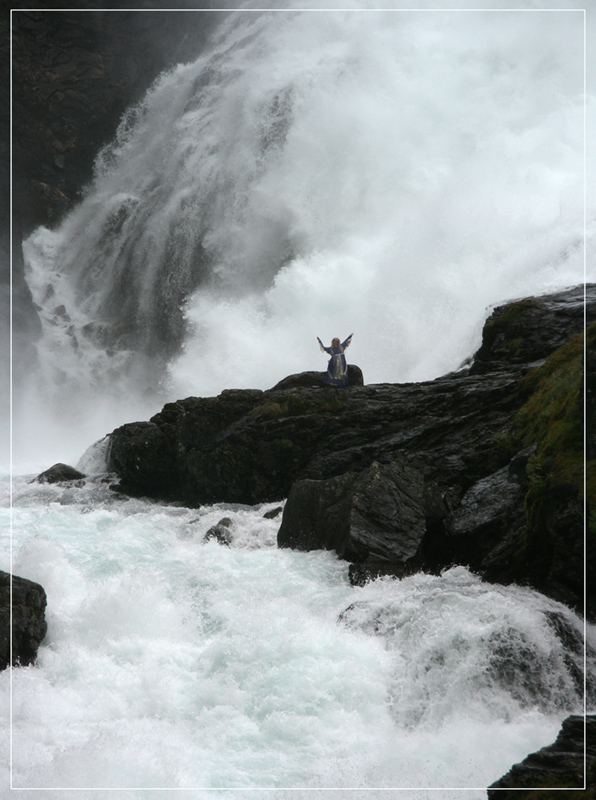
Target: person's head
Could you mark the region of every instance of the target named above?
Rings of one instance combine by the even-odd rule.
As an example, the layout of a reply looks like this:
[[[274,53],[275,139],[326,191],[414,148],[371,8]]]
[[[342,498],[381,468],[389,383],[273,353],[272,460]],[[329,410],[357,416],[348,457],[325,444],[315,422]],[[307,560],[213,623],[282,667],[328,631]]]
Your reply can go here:
[[[332,346],[339,346],[340,344],[340,340],[338,337],[334,337],[332,340]]]

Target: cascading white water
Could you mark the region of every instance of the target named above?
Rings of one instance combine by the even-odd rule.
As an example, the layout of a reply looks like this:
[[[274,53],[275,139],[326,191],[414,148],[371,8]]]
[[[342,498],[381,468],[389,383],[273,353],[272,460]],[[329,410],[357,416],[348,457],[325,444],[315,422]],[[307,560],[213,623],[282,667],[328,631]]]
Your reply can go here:
[[[366,382],[422,380],[455,368],[476,348],[487,305],[576,283],[583,279],[584,128],[582,12],[567,10],[378,10],[347,2],[342,10],[233,11],[204,55],[161,76],[139,106],[126,113],[114,142],[98,155],[95,179],[82,203],[55,232],[39,229],[25,243],[27,277],[45,329],[38,346],[41,374],[34,379],[45,401],[82,418],[91,397],[95,412],[107,408],[101,424],[133,417],[142,396],[156,409],[163,398],[217,393],[227,387],[267,388],[291,372],[324,367],[314,338],[355,333],[350,357],[363,368]],[[105,433],[96,425],[92,439]]]
[[[50,799],[52,787],[87,789],[76,796],[109,800],[175,798],[179,789],[193,789],[197,799],[252,797],[277,800],[312,797],[299,789],[366,789],[363,793],[326,792],[325,797],[398,797],[413,800],[483,800],[486,787],[527,754],[553,741],[564,717],[583,708],[583,623],[571,610],[526,588],[487,585],[460,566],[438,576],[419,574],[402,580],[382,579],[360,588],[349,586],[348,565],[329,552],[300,553],[275,547],[280,518],[263,517],[272,507],[217,506],[191,510],[118,497],[98,477],[77,488],[17,482],[14,488],[14,564],[16,573],[40,582],[48,592],[48,633],[35,666],[13,672],[13,784],[20,789],[45,787]],[[587,625],[588,708],[593,705],[596,676],[596,628]],[[205,533],[223,517],[231,519],[231,546],[204,541]],[[1,763],[8,764],[8,740],[0,736]],[[2,497],[0,524],[8,514]],[[0,681],[7,690],[9,677],[5,671]],[[1,692],[5,711],[10,692]],[[387,794],[382,787],[405,790]]]

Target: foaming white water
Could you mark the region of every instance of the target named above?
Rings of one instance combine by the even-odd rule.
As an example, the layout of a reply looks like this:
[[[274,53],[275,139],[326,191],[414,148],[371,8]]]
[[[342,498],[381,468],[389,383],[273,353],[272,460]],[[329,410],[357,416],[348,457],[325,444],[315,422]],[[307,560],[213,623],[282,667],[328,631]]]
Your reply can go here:
[[[484,788],[527,754],[552,741],[565,715],[581,709],[581,621],[566,608],[527,589],[486,585],[460,567],[438,577],[418,575],[399,581],[382,579],[359,589],[348,584],[347,565],[328,552],[299,553],[275,548],[278,520],[262,516],[270,507],[215,506],[194,510],[120,498],[99,477],[80,486],[63,487],[15,482],[13,516],[15,573],[40,582],[48,592],[48,632],[36,666],[13,671],[13,781],[15,787],[114,788],[106,797],[174,797],[168,789],[195,788],[199,798],[240,796],[209,791],[215,788],[269,788],[250,797],[307,797],[284,788],[367,788],[366,797],[382,797],[381,787],[412,788],[400,797],[484,798]],[[230,548],[204,539],[205,533],[224,516],[232,520]],[[589,670],[593,682],[595,631],[589,626]],[[158,793],[118,793],[117,789],[164,788]],[[444,793],[422,791],[431,787],[452,787]],[[7,690],[9,677],[5,671],[0,679]],[[1,740],[5,765],[8,742]]]
[[[86,420],[90,407],[106,408],[106,419],[120,422],[166,397],[216,393],[231,386],[266,388],[292,372],[324,366],[314,338],[355,333],[350,357],[362,367],[367,382],[427,379],[454,368],[477,347],[486,307],[499,301],[574,284],[583,280],[583,13],[571,10],[381,10],[345,5],[345,10],[232,11],[205,55],[160,77],[141,104],[125,116],[115,141],[98,156],[96,178],[85,199],[57,231],[37,230],[25,244],[28,280],[45,329],[38,348],[42,370],[28,394],[60,409],[63,418]],[[44,439],[45,430],[23,430],[21,438]],[[106,432],[90,424],[88,442]],[[595,213],[588,207],[589,235]]]

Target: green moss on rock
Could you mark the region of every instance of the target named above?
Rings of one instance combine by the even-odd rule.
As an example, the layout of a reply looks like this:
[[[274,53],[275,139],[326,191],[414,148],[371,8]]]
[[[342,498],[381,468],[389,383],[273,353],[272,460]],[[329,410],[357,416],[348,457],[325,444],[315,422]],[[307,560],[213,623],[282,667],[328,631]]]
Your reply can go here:
[[[524,312],[530,309],[539,308],[540,305],[538,301],[532,298],[528,298],[509,303],[497,309],[489,319],[485,322],[485,328],[489,330],[496,329],[507,329],[517,323]]]
[[[252,409],[251,414],[255,416],[263,416],[269,419],[324,413],[337,413],[343,410],[344,405],[337,393],[331,394],[324,390],[317,397],[308,392],[297,391],[287,392],[282,398],[269,398]]]
[[[584,457],[583,432],[583,335],[578,335],[553,353],[543,365],[531,371],[522,381],[521,391],[530,395],[528,399],[518,412],[514,421],[514,436],[526,446],[536,445],[535,457],[528,464],[530,478],[541,476],[540,482],[547,491],[562,486],[574,487],[583,496]],[[592,345],[596,329],[591,331]]]
[[[584,335],[579,333],[558,349],[540,366],[530,371],[521,382],[520,392],[526,399],[513,421],[510,443],[518,449],[531,447],[535,449],[528,460],[526,470],[528,488],[525,500],[526,526],[520,533],[518,552],[518,566],[524,573],[529,560],[533,563],[536,574],[546,580],[552,569],[557,550],[565,538],[569,548],[576,547],[583,533],[577,521],[584,497],[584,379]],[[587,487],[591,534],[596,534],[596,470],[593,463],[589,463]],[[586,332],[586,347],[593,348],[596,340],[596,325],[592,325]],[[564,519],[560,514],[563,508],[576,510]],[[577,520],[569,525],[569,519]]]

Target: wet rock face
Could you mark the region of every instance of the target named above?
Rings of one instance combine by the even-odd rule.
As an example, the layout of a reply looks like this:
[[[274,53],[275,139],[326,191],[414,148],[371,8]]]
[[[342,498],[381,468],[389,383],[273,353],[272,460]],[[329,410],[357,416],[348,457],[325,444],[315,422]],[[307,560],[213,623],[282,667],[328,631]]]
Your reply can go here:
[[[510,304],[493,312],[501,320],[498,338],[485,335],[485,343],[470,368],[419,384],[352,385],[340,390],[318,384],[315,372],[291,377],[270,390],[229,390],[214,398],[189,398],[168,404],[148,422],[124,425],[111,434],[110,469],[119,475],[121,491],[196,505],[219,502],[257,504],[294,496],[284,514],[282,544],[308,549],[316,546],[332,548],[354,564],[353,580],[384,572],[401,575],[406,567],[434,571],[463,563],[492,581],[527,583],[558,600],[583,611],[583,287],[517,304],[509,324],[502,324]],[[396,477],[388,478],[397,462],[420,475],[416,490],[407,489],[413,506],[395,499]],[[587,362],[596,346],[596,286],[587,287]],[[596,506],[596,463],[588,462],[588,513]],[[588,587],[596,574],[596,551],[588,537]],[[587,427],[591,428],[593,376],[587,376]],[[363,488],[374,463],[381,494]],[[589,596],[588,612],[596,615],[596,602]],[[408,541],[409,532],[415,537],[416,547]],[[518,341],[525,330],[527,345]],[[511,364],[504,356],[512,351]]]
[[[75,481],[79,481],[85,478],[85,475],[73,467],[62,463],[57,463],[37,476],[34,481],[41,483],[66,483]]]
[[[472,374],[480,374],[502,366],[507,367],[513,364],[527,364],[544,359],[567,339],[570,331],[577,328],[577,320],[583,314],[584,300],[584,287],[579,285],[575,289],[552,296],[549,306],[549,315],[548,326],[542,326],[544,309],[542,300],[538,298],[525,298],[496,308],[486,322],[483,331],[482,346],[476,354],[471,369]]]
[[[350,473],[323,481],[304,480],[295,482],[290,492],[278,536],[278,546],[302,550],[324,549],[335,550],[339,556],[358,566],[358,574],[384,574],[403,575],[418,551],[425,532],[424,501],[424,480],[420,472],[398,461],[385,465],[375,462],[361,473]]]
[[[120,478],[120,490],[132,495],[145,496],[170,496],[175,490],[176,468],[172,443],[166,431],[151,422],[131,423],[120,430],[119,435],[112,437],[110,444],[110,469],[117,472]]]
[[[13,666],[34,664],[38,649],[47,632],[47,624],[45,620],[45,611],[47,600],[44,589],[38,584],[20,577],[13,576],[12,659]],[[10,575],[0,570],[0,671],[10,665]]]
[[[560,790],[583,790],[585,777],[587,790],[581,794],[582,797],[593,798],[596,784],[596,717],[588,714],[585,725],[583,716],[570,716],[564,722],[558,737],[554,743],[529,756],[522,762],[513,766],[507,774],[488,788],[488,800],[530,800],[537,797],[570,797],[580,793]],[[584,747],[586,752],[586,759],[584,763]]]
[[[527,487],[524,474],[520,474],[509,464],[494,473],[478,481],[465,492],[458,507],[449,515],[445,527],[449,549],[455,561],[471,565],[493,578],[499,578],[500,574],[511,569],[518,534],[524,528],[526,519],[524,500]]]

